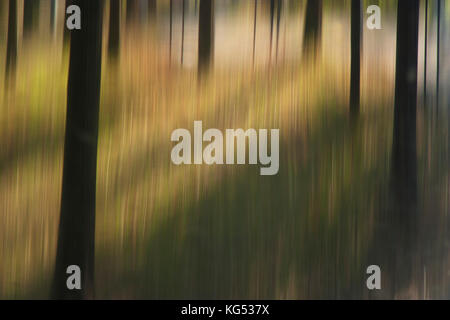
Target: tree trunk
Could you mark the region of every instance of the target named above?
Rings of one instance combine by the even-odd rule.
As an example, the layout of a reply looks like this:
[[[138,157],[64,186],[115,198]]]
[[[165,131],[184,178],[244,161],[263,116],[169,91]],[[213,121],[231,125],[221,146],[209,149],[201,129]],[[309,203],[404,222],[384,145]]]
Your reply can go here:
[[[184,43],[185,25],[185,12],[186,0],[181,0],[182,2],[182,24],[181,47],[181,55],[180,53],[181,59],[181,65],[183,65],[184,59]]]
[[[67,102],[66,129],[64,151],[61,208],[53,289],[53,298],[62,299],[71,299],[94,298],[94,269],[95,223],[96,175],[99,109],[100,95],[101,69],[102,23],[102,1],[82,0],[73,0],[81,9],[82,29],[72,32],[71,40]],[[78,265],[81,270],[81,290],[68,290],[66,283],[67,277],[66,270],[69,265]]]
[[[418,40],[419,0],[399,0],[398,15],[397,38],[396,73],[395,86],[395,99],[393,149],[394,169],[396,175],[403,180],[409,181],[408,186],[416,186],[416,119],[417,87]]]
[[[16,62],[17,56],[17,0],[9,0],[8,22],[7,45],[6,68],[6,75],[7,79],[10,75],[15,73]]]
[[[351,7],[351,63],[350,98],[350,112],[353,117],[355,117],[359,114],[360,104],[360,84],[361,42],[361,0],[352,0]]]
[[[256,39],[257,21],[257,16],[258,0],[254,0],[254,20],[253,37],[253,46],[252,59],[252,63],[254,67],[255,59]]]
[[[426,0],[425,3],[425,16],[424,29],[425,27],[424,34],[424,81],[423,79],[424,86],[423,95],[424,105],[426,105],[427,99],[427,69],[428,41],[428,9],[429,5],[428,4],[428,0]]]
[[[110,12],[109,31],[109,35],[108,48],[109,56],[113,58],[117,58],[119,52],[120,46],[120,0],[110,0]]]
[[[395,91],[394,122],[391,173],[391,187],[392,205],[390,213],[391,237],[392,255],[386,259],[394,279],[393,292],[398,293],[409,287],[415,277],[414,267],[419,264],[414,259],[415,246],[417,242],[417,175],[416,132],[417,86],[418,48],[419,13],[419,0],[399,0],[398,7],[397,43]]]
[[[307,3],[305,17],[304,42],[304,51],[309,52],[312,50],[317,51],[320,45],[321,40],[322,18],[322,0],[308,0]]]
[[[156,15],[156,11],[157,7],[156,4],[156,0],[148,0],[148,11],[150,18],[154,18]]]
[[[437,53],[437,57],[436,78],[436,107],[439,108],[440,80],[440,51],[441,45],[440,47],[441,33],[441,0],[438,0],[437,3]]]
[[[273,32],[274,18],[275,4],[275,0],[270,0],[270,30],[269,49],[269,65],[271,65],[272,60],[272,56],[273,38]]]
[[[213,53],[214,31],[214,19],[213,15],[214,5],[214,0],[200,0],[199,17],[199,26],[198,49],[198,70],[199,74],[208,69],[210,65]]]
[[[56,29],[57,8],[57,1],[59,0],[51,0],[50,24],[50,28],[52,35]]]
[[[276,61],[278,61],[279,39],[280,26],[281,18],[282,4],[282,0],[277,0],[277,30],[276,47]]]
[[[170,0],[169,6],[170,14],[170,28],[169,33],[170,31],[169,40],[169,65],[171,65],[172,51],[172,43],[173,25],[173,0]]]
[[[24,0],[24,4],[23,25],[23,33],[25,37],[29,35],[36,27],[39,21],[39,12],[40,0]]]
[[[138,8],[138,4],[137,0],[127,0],[126,11],[126,23],[129,24],[133,22],[131,21],[135,18],[136,12]]]

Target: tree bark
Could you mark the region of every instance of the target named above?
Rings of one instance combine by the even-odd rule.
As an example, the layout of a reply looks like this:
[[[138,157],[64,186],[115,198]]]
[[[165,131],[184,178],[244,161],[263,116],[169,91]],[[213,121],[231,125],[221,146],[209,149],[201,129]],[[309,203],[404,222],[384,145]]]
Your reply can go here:
[[[82,28],[71,33],[71,41],[67,101],[66,129],[65,140],[60,220],[59,227],[58,240],[52,296],[58,299],[73,299],[94,298],[94,264],[95,230],[96,171],[101,72],[102,20],[102,1],[82,0],[72,0],[81,10]],[[66,283],[67,277],[66,270],[69,265],[78,265],[81,270],[81,290],[68,290]]]

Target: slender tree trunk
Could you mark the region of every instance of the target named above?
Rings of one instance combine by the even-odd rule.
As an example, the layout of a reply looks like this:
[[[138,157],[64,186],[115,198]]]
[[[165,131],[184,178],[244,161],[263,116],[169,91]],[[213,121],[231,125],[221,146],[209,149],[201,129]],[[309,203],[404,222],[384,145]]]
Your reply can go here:
[[[277,0],[277,30],[276,47],[276,61],[278,61],[278,57],[279,41],[280,23],[281,19],[282,1],[283,0]]]
[[[308,0],[307,3],[305,17],[304,42],[304,51],[308,52],[312,50],[315,51],[319,50],[321,40],[322,18],[322,0]]]
[[[254,67],[255,57],[256,39],[256,33],[257,27],[256,29],[257,23],[257,16],[258,0],[254,0],[254,22],[253,39],[253,45],[252,62]]]
[[[126,11],[126,22],[127,24],[131,24],[136,15],[136,11],[138,8],[138,4],[137,0],[127,0]]]
[[[352,116],[356,116],[359,114],[360,104],[360,76],[361,54],[361,0],[352,0],[351,7],[351,78],[350,83],[350,112]]]
[[[437,3],[438,8],[437,9],[437,56],[436,87],[436,94],[437,108],[439,108],[439,101],[440,81],[440,53],[441,23],[441,0],[438,0]]]
[[[53,298],[62,299],[94,298],[94,269],[95,223],[96,173],[99,108],[100,96],[102,29],[102,1],[82,0],[74,0],[74,4],[78,5],[81,9],[82,29],[72,33],[71,42],[68,85],[66,125],[62,187],[61,210],[53,289],[52,294]],[[66,286],[67,277],[66,270],[69,265],[78,265],[81,270],[81,290],[68,290]]]
[[[424,99],[424,105],[426,105],[427,97],[427,65],[428,45],[428,9],[429,5],[428,4],[428,0],[426,0],[425,5],[425,20],[424,41],[424,93],[423,91]]]
[[[7,45],[6,66],[6,78],[9,78],[10,75],[14,75],[15,73],[17,54],[17,0],[9,0],[8,21]]]
[[[33,30],[37,26],[39,19],[39,14],[40,0],[24,0],[24,5],[23,26],[23,31],[24,37],[27,37]]]
[[[51,5],[50,22],[50,29],[52,34],[55,32],[56,28],[57,7],[57,1],[59,0],[51,0]]]
[[[117,58],[119,53],[120,47],[120,0],[110,0],[110,15],[109,28],[109,32],[108,51],[111,58]]]
[[[173,26],[173,0],[170,0],[170,5],[169,3],[170,9],[170,27],[169,44],[169,65],[171,65],[172,55],[172,44]]]
[[[153,18],[156,16],[156,11],[157,7],[156,0],[148,0],[148,9],[149,15],[152,19]]]
[[[214,35],[214,19],[213,15],[214,5],[214,0],[200,0],[199,17],[199,26],[198,49],[198,69],[200,75],[203,71],[208,69],[211,63],[214,47],[213,49]]]
[[[6,34],[5,29],[5,27],[3,23],[0,23],[0,38],[2,41],[5,34]],[[7,2],[5,1],[0,1],[0,14],[2,14],[2,13],[7,11],[5,10]]]
[[[270,0],[270,31],[269,50],[269,65],[271,65],[272,57],[273,38],[273,30],[274,20],[275,4],[275,0]]]
[[[184,42],[185,24],[185,0],[182,0],[182,28],[181,45],[181,65],[183,65],[184,59]]]

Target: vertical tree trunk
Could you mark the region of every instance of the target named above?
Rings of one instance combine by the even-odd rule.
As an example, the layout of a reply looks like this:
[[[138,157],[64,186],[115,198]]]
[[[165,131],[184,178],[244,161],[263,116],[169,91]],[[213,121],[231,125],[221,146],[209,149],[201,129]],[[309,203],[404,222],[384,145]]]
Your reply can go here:
[[[437,106],[435,107],[439,108],[439,104],[440,74],[440,53],[441,23],[441,1],[439,0],[437,2],[438,9],[437,7],[437,58],[436,79],[436,96]]]
[[[39,19],[39,14],[40,0],[24,0],[24,5],[23,26],[23,31],[24,37],[27,37],[33,30],[37,26]]]
[[[157,7],[156,4],[156,0],[148,0],[148,12],[150,17],[153,18],[156,16],[156,11]]]
[[[272,57],[273,38],[273,32],[274,18],[275,4],[275,0],[270,0],[270,31],[269,50],[269,65],[271,65]]]
[[[428,9],[429,5],[428,4],[428,0],[426,0],[425,3],[425,20],[424,25],[425,29],[424,32],[424,81],[423,79],[424,86],[423,91],[424,89],[423,96],[424,94],[423,100],[424,98],[424,105],[426,105],[427,89],[427,65],[428,45]]]
[[[282,4],[282,0],[277,0],[277,30],[276,47],[276,62],[278,59],[279,39],[280,26],[281,16]]]
[[[184,42],[185,24],[185,4],[186,6],[185,0],[182,0],[182,27],[181,44],[181,65],[183,65],[184,59]]]
[[[109,33],[108,50],[110,58],[117,58],[120,48],[120,0],[110,0],[110,10]]]
[[[320,45],[321,40],[322,18],[322,0],[308,0],[307,3],[305,17],[304,42],[304,51],[317,51]]]
[[[416,186],[415,174],[416,170],[416,111],[418,47],[418,22],[419,0],[399,0],[398,15],[397,38],[396,73],[395,88],[394,137],[393,149],[394,169],[396,175],[409,181],[410,186]]]
[[[133,22],[131,21],[135,18],[136,12],[137,8],[138,10],[138,5],[137,0],[127,0],[126,9],[126,23],[129,24]]]
[[[9,0],[8,21],[7,45],[6,66],[6,77],[8,78],[10,75],[15,74],[16,61],[17,57],[17,0]]]
[[[50,28],[52,35],[56,29],[56,25],[57,9],[57,1],[59,0],[51,0],[50,20]]]
[[[350,113],[352,116],[356,116],[359,114],[360,104],[360,85],[361,43],[361,0],[352,0],[351,7],[351,63],[350,98]]]
[[[203,70],[207,70],[210,65],[213,53],[214,31],[214,19],[213,15],[214,5],[214,0],[200,0],[199,17],[199,26],[198,49],[198,70],[200,75]]]
[[[252,61],[254,67],[255,57],[256,39],[256,35],[257,17],[258,0],[254,0],[254,21],[253,38],[253,46]]]
[[[71,42],[67,100],[66,131],[65,137],[61,209],[52,298],[67,299],[93,298],[94,294],[94,281],[95,214],[97,149],[101,72],[102,20],[102,1],[82,0],[73,0],[81,9],[82,28],[71,33]],[[67,275],[66,270],[69,265],[76,265],[81,268],[82,290],[68,290],[66,286]]]
[[[170,0],[169,8],[170,12],[170,28],[169,33],[170,31],[169,40],[169,65],[171,65],[172,49],[172,43],[173,25],[173,0]]]
[[[414,268],[417,264],[413,259],[414,249],[417,238],[416,228],[417,224],[417,175],[416,132],[417,86],[418,48],[419,14],[419,0],[399,0],[398,7],[397,40],[394,122],[391,173],[391,194],[393,201],[390,217],[392,228],[389,233],[393,236],[394,251],[388,262],[392,271],[394,280],[394,292],[398,292],[409,286],[414,277]]]

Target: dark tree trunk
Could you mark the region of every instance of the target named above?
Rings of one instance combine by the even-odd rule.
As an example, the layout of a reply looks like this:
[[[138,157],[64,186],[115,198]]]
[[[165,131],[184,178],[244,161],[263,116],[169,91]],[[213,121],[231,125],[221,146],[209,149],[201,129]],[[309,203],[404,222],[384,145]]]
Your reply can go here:
[[[438,9],[437,7],[437,58],[436,79],[436,100],[437,108],[439,108],[439,101],[440,81],[440,50],[441,30],[441,1],[439,0],[437,2]]]
[[[283,0],[277,0],[277,30],[276,47],[276,62],[278,59],[279,39],[280,25],[281,19],[282,1]]]
[[[307,51],[313,50],[315,51],[319,48],[321,40],[322,18],[322,0],[308,0],[307,3],[305,17],[304,42],[304,50]]]
[[[15,74],[16,61],[17,57],[17,0],[9,0],[8,22],[7,45],[6,68],[6,73],[7,79],[11,74]]]
[[[395,85],[395,102],[393,147],[394,171],[401,181],[408,181],[407,185],[414,187],[416,184],[416,120],[417,85],[418,42],[419,0],[399,0],[397,35],[396,76]]]
[[[2,41],[5,34],[6,34],[5,30],[4,25],[3,23],[0,23],[0,38]],[[0,13],[1,15],[4,11],[5,13],[6,3],[8,2],[4,1],[0,1]]]
[[[361,0],[352,0],[351,9],[351,63],[350,98],[350,111],[351,115],[355,117],[359,114],[360,104],[360,85],[361,43]]]
[[[51,0],[50,25],[50,29],[52,33],[52,35],[55,30],[56,24],[56,20],[57,12],[56,14],[57,8],[57,1],[59,0]]]
[[[156,16],[156,11],[157,7],[156,4],[156,0],[148,0],[148,12],[150,17],[153,18]]]
[[[115,58],[118,56],[120,47],[120,0],[110,0],[110,11],[109,32],[108,51],[110,57]]]
[[[65,299],[71,299],[94,298],[94,281],[95,214],[97,149],[101,72],[102,20],[102,2],[89,0],[73,0],[81,9],[82,29],[72,32],[71,41],[67,101],[66,130],[65,139],[61,207],[58,241],[52,298]],[[69,265],[77,265],[81,268],[82,290],[68,290],[66,286],[67,275],[66,270]]]
[[[255,58],[256,40],[257,20],[257,16],[258,0],[254,0],[254,21],[253,38],[253,50],[252,57],[253,67],[254,65]]]
[[[273,37],[273,30],[274,20],[275,4],[275,0],[270,0],[270,31],[269,50],[269,65],[271,64],[272,58]]]
[[[135,18],[136,12],[138,9],[138,1],[136,0],[127,0],[126,11],[126,23],[129,24],[133,22],[131,21]]]
[[[409,286],[414,278],[414,267],[418,265],[414,258],[415,247],[417,240],[417,175],[416,132],[417,86],[418,48],[419,13],[419,0],[399,0],[398,7],[397,40],[394,121],[391,173],[391,187],[392,205],[390,213],[390,223],[392,227],[388,233],[393,237],[391,243],[393,250],[388,260],[389,266],[394,279],[393,290],[398,293]]]
[[[427,97],[427,65],[428,45],[428,0],[426,0],[425,5],[425,20],[424,25],[425,23],[424,38],[424,93],[423,91],[424,98],[423,96],[424,101],[424,105],[426,105]]]
[[[173,25],[173,0],[170,0],[169,8],[170,12],[170,28],[169,33],[170,31],[169,40],[169,65],[171,65],[172,49],[172,43]]]
[[[213,15],[214,5],[214,0],[200,0],[199,11],[199,26],[198,49],[198,69],[199,73],[209,68],[211,61],[213,52],[214,32],[214,19]]]
[[[185,10],[186,0],[182,0],[182,27],[181,44],[181,65],[183,65],[184,59],[184,43],[185,25]]]
[[[39,12],[40,0],[24,0],[24,5],[23,26],[23,33],[25,37],[29,35],[37,25],[37,24],[39,20]]]

